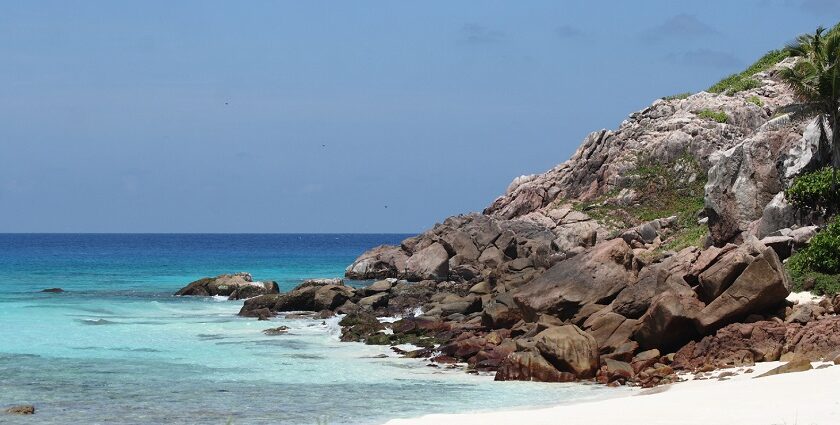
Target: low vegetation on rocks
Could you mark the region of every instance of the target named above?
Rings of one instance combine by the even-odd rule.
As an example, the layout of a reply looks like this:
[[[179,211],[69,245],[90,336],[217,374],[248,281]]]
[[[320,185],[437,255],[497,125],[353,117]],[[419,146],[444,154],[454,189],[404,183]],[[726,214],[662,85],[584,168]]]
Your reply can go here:
[[[709,119],[719,123],[725,123],[728,121],[728,117],[726,113],[722,111],[716,111],[708,109],[703,109],[697,113],[698,117]]]
[[[759,82],[754,78],[754,74],[764,71],[788,57],[788,53],[783,50],[772,50],[766,54],[741,73],[733,74],[724,78],[709,88],[707,91],[713,93],[722,93],[730,95],[746,90],[755,88],[759,86]]]
[[[689,155],[684,155],[678,158],[672,163],[664,163],[649,155],[641,155],[636,161],[635,167],[628,172],[628,179],[624,180],[619,188],[595,201],[577,204],[576,209],[585,213],[602,224],[617,229],[624,229],[664,217],[676,217],[676,224],[662,246],[662,251],[677,251],[690,246],[702,246],[703,241],[708,232],[705,225],[698,223],[698,216],[704,209],[704,186],[707,180],[697,161]],[[636,195],[636,199],[631,205],[619,205],[608,200],[621,190],[632,190]]]
[[[694,93],[690,92],[684,92],[686,93],[681,93],[662,97],[661,99],[666,101],[673,100],[680,100],[685,99],[692,95]]]
[[[801,211],[807,213],[816,213],[822,216],[832,215],[836,213],[840,210],[840,187],[833,187],[833,174],[834,172],[832,167],[826,167],[819,170],[805,174],[795,179],[792,185],[785,192],[785,196],[792,205]]]
[[[840,216],[837,216],[825,229],[814,236],[807,247],[796,253],[787,261],[786,265],[794,282],[796,290],[812,290],[819,294],[835,294],[840,293]]]

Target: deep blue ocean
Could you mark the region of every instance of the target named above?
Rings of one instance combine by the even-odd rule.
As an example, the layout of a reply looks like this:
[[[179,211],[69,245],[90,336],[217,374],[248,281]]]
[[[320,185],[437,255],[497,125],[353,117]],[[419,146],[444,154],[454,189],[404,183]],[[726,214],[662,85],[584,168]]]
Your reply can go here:
[[[490,376],[478,376],[428,367],[424,360],[398,358],[386,347],[339,342],[337,320],[276,319],[265,322],[235,316],[243,302],[207,297],[173,297],[172,293],[197,278],[241,271],[251,272],[255,280],[276,280],[285,291],[309,277],[342,277],[344,268],[365,250],[383,243],[396,244],[408,235],[372,234],[0,234],[0,409],[15,404],[34,404],[38,411],[33,417],[0,416],[0,423],[67,424],[377,424],[396,417],[412,417],[430,413],[461,412],[548,405],[616,395],[615,390],[577,384],[495,383]],[[265,336],[261,330],[282,325],[291,327],[289,335]],[[49,287],[62,287],[66,292],[58,294],[39,292]]]

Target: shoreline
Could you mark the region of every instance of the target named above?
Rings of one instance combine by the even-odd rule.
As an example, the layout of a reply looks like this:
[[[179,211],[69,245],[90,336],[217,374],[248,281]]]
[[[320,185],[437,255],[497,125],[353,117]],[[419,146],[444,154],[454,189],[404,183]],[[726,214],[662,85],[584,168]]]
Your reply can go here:
[[[393,419],[383,425],[500,425],[521,422],[531,425],[555,425],[560,421],[571,424],[603,425],[626,424],[696,425],[725,424],[754,425],[826,425],[840,423],[840,401],[836,397],[836,383],[840,381],[840,368],[826,362],[813,362],[814,369],[802,372],[789,373],[753,379],[763,373],[785,363],[783,362],[765,362],[749,367],[716,370],[713,376],[741,369],[742,373],[718,379],[693,380],[693,374],[682,375],[687,381],[637,392],[627,396],[534,409],[509,409],[500,411],[453,414],[436,414],[407,419]]]

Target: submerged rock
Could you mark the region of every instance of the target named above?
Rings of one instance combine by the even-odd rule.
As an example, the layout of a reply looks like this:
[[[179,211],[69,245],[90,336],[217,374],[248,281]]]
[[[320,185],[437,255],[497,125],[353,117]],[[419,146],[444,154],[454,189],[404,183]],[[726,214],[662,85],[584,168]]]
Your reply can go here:
[[[19,405],[13,406],[5,409],[5,414],[16,415],[30,415],[35,414],[36,410],[34,405]]]

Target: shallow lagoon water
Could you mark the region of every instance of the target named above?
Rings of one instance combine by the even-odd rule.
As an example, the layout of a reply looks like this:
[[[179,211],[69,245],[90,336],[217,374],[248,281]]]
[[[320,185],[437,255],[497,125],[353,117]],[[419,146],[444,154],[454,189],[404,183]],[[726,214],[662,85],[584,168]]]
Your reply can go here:
[[[68,423],[137,424],[155,423],[248,424],[377,424],[391,418],[442,412],[461,412],[518,407],[533,407],[621,395],[622,391],[577,384],[497,383],[491,377],[429,367],[425,361],[398,358],[385,347],[338,342],[336,320],[276,319],[266,322],[236,317],[242,302],[200,297],[174,297],[170,294],[194,279],[227,272],[250,271],[255,279],[276,280],[286,291],[305,278],[341,276],[344,267],[364,250],[383,243],[397,243],[407,235],[0,235],[0,407],[23,403],[35,404],[39,412],[31,418],[4,416],[0,419],[10,423],[64,424]],[[261,330],[282,325],[291,327],[289,334],[267,337]],[[51,286],[67,290],[60,294],[38,292]]]

